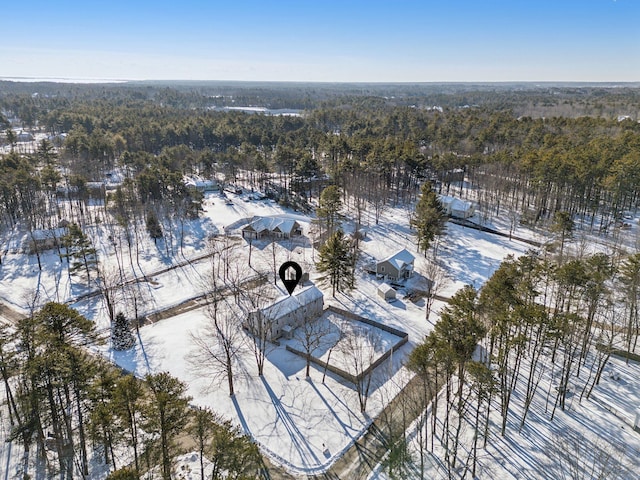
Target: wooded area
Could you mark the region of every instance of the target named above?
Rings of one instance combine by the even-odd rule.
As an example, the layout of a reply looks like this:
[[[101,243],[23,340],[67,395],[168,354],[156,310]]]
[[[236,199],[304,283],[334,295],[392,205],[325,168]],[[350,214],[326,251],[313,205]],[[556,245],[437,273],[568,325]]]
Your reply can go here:
[[[413,352],[408,365],[422,380],[421,408],[432,405],[431,427],[424,430],[424,451],[432,450],[436,437],[445,447],[447,469],[474,477],[478,442],[488,440],[491,406],[499,403],[502,436],[506,435],[511,398],[520,379],[526,384],[520,428],[524,428],[533,398],[545,394],[549,412],[564,408],[571,375],[588,377],[580,396],[588,399],[614,349],[634,352],[639,334],[640,254],[616,247],[628,215],[638,213],[640,186],[640,88],[595,86],[437,86],[196,84],[183,86],[144,84],[89,86],[0,82],[0,147],[0,230],[19,228],[29,233],[33,252],[40,259],[39,231],[65,229],[54,236],[55,246],[69,273],[91,284],[98,277],[112,323],[117,323],[119,309],[109,294],[123,278],[123,262],[135,263],[140,236],[163,240],[169,257],[183,248],[185,224],[201,213],[203,193],[185,184],[185,176],[196,176],[265,193],[282,205],[305,211],[316,210],[323,246],[319,248],[318,270],[324,273],[334,293],[354,288],[353,271],[357,258],[339,228],[341,211],[360,229],[365,211],[377,222],[389,206],[409,205],[410,224],[416,231],[418,249],[426,254],[444,227],[442,207],[436,194],[451,194],[475,202],[484,221],[505,216],[512,224],[545,229],[557,239],[522,257],[507,259],[482,288],[465,287],[452,298],[432,333]],[[0,330],[0,365],[15,439],[21,440],[27,453],[35,443],[41,452],[55,451],[60,478],[73,478],[73,458],[81,457],[80,470],[87,474],[87,441],[100,446],[106,464],[114,461],[113,450],[121,447],[133,450],[132,478],[154,465],[161,465],[163,478],[170,478],[175,439],[187,426],[216,465],[216,479],[237,471],[235,478],[252,478],[259,467],[257,448],[236,429],[210,411],[187,413],[189,400],[183,383],[165,374],[149,376],[144,384],[89,356],[84,348],[97,339],[91,323],[64,304],[48,303],[20,323],[16,332]],[[118,257],[119,272],[106,272],[85,229],[94,224],[107,224],[116,238],[125,238],[130,258]],[[564,248],[578,226],[585,232],[603,235],[613,247],[605,253],[585,254]],[[299,109],[298,115],[274,115],[223,109],[236,105]],[[542,373],[551,364],[561,372],[555,392],[537,389]],[[461,430],[466,420],[475,428],[473,452],[461,459]],[[18,131],[47,134],[32,152],[26,149]],[[225,338],[214,310],[211,338]],[[478,342],[486,349],[482,360],[470,359]],[[436,394],[446,387],[445,405]],[[154,435],[141,441],[139,429]],[[229,390],[233,393],[233,376],[228,372]],[[98,200],[102,210],[89,209]],[[106,187],[111,177],[121,179]]]

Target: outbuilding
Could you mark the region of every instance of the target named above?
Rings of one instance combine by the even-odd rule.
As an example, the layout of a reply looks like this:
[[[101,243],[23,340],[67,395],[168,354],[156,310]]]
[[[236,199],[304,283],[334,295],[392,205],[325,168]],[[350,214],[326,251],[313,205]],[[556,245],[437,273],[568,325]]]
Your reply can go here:
[[[386,283],[382,283],[377,289],[377,293],[379,297],[386,301],[392,300],[396,298],[396,290],[390,285]]]

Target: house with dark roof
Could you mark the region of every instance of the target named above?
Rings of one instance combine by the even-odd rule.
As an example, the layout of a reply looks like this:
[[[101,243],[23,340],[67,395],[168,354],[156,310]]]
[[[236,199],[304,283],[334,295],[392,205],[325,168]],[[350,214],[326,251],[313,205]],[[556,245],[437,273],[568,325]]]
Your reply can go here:
[[[413,275],[415,258],[407,249],[403,249],[385,259],[376,263],[376,273],[378,277],[383,278],[387,281],[398,282],[409,278]]]

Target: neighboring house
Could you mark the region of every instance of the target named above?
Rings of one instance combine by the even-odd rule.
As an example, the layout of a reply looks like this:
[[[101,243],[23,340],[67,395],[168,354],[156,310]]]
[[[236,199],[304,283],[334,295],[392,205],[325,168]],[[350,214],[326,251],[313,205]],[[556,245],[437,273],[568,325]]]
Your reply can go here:
[[[441,195],[439,199],[444,209],[445,214],[455,218],[466,219],[472,217],[475,213],[475,204],[472,202],[464,201],[454,197]]]
[[[31,133],[22,131],[16,135],[16,138],[17,142],[30,142],[34,141],[34,137]]]
[[[396,290],[390,285],[386,283],[382,283],[377,289],[377,293],[379,297],[386,301],[392,300],[396,298]]]
[[[248,330],[254,334],[263,330],[267,340],[272,341],[284,336],[290,339],[295,328],[304,323],[305,319],[315,319],[322,314],[324,305],[322,292],[316,286],[309,286],[289,296],[282,297],[267,307],[250,312],[244,326]]]
[[[281,238],[290,238],[297,235],[298,236],[302,234],[301,226],[296,221],[292,219],[272,217],[253,217],[252,221],[242,229],[242,236],[246,239],[258,239],[266,237]]]
[[[415,257],[405,249],[404,249],[381,261],[376,264],[376,272],[377,276],[383,278],[388,281],[400,281],[409,278],[413,275]]]
[[[53,229],[39,229],[33,230],[29,236],[25,246],[25,252],[28,254],[32,254],[52,249],[60,244],[60,239],[68,233],[68,230],[65,226]]]
[[[188,188],[198,191],[202,193],[215,191],[219,190],[219,186],[215,181],[211,180],[204,179],[196,175],[192,176],[185,176],[183,179],[185,185]]]

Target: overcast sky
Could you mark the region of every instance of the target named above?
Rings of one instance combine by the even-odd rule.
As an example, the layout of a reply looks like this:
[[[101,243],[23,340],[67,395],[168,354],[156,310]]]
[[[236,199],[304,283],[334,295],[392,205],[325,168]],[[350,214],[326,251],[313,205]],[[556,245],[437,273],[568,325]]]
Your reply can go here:
[[[360,82],[531,81],[640,81],[640,0],[385,0],[290,0],[234,0],[220,1],[74,0],[13,2],[5,2],[0,11],[0,77],[160,80],[219,80]]]

